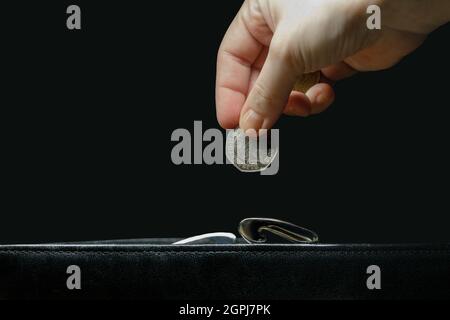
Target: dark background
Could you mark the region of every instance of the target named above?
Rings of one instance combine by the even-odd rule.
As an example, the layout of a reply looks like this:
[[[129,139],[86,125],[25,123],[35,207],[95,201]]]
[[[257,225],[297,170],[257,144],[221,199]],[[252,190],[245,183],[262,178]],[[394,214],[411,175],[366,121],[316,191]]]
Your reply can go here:
[[[216,52],[225,31],[241,4],[240,0],[216,0],[212,1],[72,1],[36,1],[3,7],[2,14],[2,117],[2,207],[0,219],[0,242],[5,243],[186,236],[215,231],[234,231],[241,218],[259,216],[289,220],[317,231],[323,242],[416,242],[450,241],[448,192],[449,170],[448,140],[449,134],[448,82],[450,25],[436,31],[420,49],[389,71],[357,75],[336,85],[337,101],[325,114],[305,119],[283,117],[277,126],[281,129],[280,172],[277,176],[244,175],[230,166],[174,166],[170,159],[172,130],[186,128],[193,132],[193,121],[202,120],[204,129],[219,127],[215,115],[214,89]],[[66,9],[69,4],[80,4],[82,11],[82,31],[66,30]]]

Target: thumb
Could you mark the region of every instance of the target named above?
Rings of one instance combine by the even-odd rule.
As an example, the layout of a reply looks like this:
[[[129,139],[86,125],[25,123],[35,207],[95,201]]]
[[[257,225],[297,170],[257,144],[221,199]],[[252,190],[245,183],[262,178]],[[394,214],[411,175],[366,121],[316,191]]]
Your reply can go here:
[[[290,63],[289,52],[286,47],[277,45],[276,41],[272,41],[268,55],[260,74],[248,96],[240,114],[240,128],[245,132],[250,129],[256,130],[265,129],[270,129],[278,119],[282,113],[288,101],[291,92],[296,81],[297,75],[302,73],[295,70]]]

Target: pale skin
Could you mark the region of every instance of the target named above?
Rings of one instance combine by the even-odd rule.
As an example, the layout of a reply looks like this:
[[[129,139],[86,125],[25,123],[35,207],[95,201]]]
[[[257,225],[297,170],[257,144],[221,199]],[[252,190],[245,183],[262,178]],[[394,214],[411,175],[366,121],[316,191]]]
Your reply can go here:
[[[357,72],[382,70],[393,66],[423,43],[429,33],[450,21],[450,0],[246,0],[228,30],[219,49],[217,65],[216,96],[217,117],[221,127],[229,129],[239,127],[246,130],[271,129],[282,114],[305,117],[325,111],[334,102],[335,94],[332,83],[353,75]],[[295,82],[302,74],[321,70],[324,80],[312,87],[306,94],[292,91]],[[365,24],[368,18],[367,7],[376,4],[382,9],[382,30],[369,30]]]

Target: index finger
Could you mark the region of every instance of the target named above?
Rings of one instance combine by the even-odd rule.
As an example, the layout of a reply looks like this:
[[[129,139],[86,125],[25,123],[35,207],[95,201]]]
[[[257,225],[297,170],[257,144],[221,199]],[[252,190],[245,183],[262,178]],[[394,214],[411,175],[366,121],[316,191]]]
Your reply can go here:
[[[245,3],[233,21],[228,30],[223,40],[218,53],[217,64],[216,89],[216,108],[218,121],[223,128],[231,129],[238,127],[241,109],[245,102],[249,89],[252,65],[256,60],[263,49],[263,45],[252,36],[245,23],[244,18]]]

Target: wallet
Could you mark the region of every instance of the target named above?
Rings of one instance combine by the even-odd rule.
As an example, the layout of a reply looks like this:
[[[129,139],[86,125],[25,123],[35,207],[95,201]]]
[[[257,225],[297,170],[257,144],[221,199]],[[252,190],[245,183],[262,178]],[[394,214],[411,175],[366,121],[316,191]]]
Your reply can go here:
[[[241,237],[235,239],[230,234],[212,234],[184,240],[168,238],[23,245],[0,245],[0,299],[162,299],[185,300],[271,300],[398,299],[450,299],[450,243],[434,244],[327,244],[317,243],[314,233],[302,228],[291,231],[287,227],[259,221],[254,221],[248,231],[240,230]],[[268,241],[268,234],[285,241]]]

